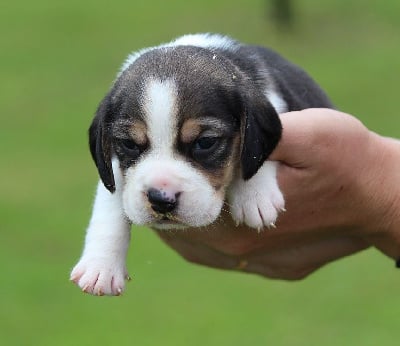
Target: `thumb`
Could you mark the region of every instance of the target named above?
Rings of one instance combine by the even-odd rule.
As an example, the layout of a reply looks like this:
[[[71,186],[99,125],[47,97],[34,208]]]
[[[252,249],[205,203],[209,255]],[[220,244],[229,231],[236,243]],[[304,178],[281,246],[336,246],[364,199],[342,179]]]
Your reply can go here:
[[[342,113],[329,109],[317,109],[315,108],[285,113],[281,114],[280,117],[283,129],[281,139],[277,146],[268,159],[275,161],[280,161],[290,166],[299,168],[308,166],[307,162],[313,156],[309,156],[316,151],[317,144],[326,138],[335,126],[342,123],[336,120],[344,118]]]
[[[280,161],[290,166],[301,166],[305,152],[306,152],[309,140],[310,129],[307,125],[308,120],[306,120],[307,115],[305,111],[297,111],[280,114],[280,118],[283,130],[282,132],[282,136],[277,146],[267,160]]]

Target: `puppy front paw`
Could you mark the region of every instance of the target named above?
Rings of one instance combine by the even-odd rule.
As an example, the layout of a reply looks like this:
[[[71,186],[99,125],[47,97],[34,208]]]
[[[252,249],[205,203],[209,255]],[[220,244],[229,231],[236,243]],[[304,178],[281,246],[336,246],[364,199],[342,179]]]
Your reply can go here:
[[[237,224],[244,223],[250,227],[260,231],[263,227],[275,228],[275,223],[278,216],[279,212],[284,210],[284,200],[280,190],[271,190],[265,189],[259,190],[245,189],[247,190],[240,195],[234,198],[231,202],[231,211],[233,219]]]
[[[229,193],[229,200],[232,217],[237,224],[244,223],[250,227],[260,231],[265,227],[274,228],[279,212],[284,211],[285,202],[282,194],[278,186],[276,178],[276,163],[272,162],[266,162],[252,178],[247,181],[241,179],[234,182],[231,187]]]
[[[122,294],[125,288],[125,281],[130,279],[125,267],[124,263],[113,260],[108,260],[96,258],[90,258],[82,257],[81,259],[71,272],[70,280],[79,286],[83,292],[100,296],[105,295],[118,296]]]

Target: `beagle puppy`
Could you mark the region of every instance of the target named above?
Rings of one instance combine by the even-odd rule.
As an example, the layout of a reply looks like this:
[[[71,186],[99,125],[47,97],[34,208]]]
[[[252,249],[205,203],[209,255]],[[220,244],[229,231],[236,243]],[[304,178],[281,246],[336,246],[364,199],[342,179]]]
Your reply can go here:
[[[242,44],[228,37],[212,34],[184,35],[169,43],[135,52],[127,58],[109,92],[101,102],[89,130],[90,150],[101,179],[98,186],[91,219],[87,231],[83,254],[71,274],[71,279],[85,292],[98,295],[121,295],[128,277],[125,263],[129,242],[131,224],[163,230],[206,227],[217,220],[226,201],[236,223],[244,223],[257,231],[274,226],[279,212],[284,210],[284,200],[276,179],[277,162],[266,161],[280,139],[282,130],[278,114],[285,112],[315,107],[333,107],[326,95],[306,73],[270,49]]]

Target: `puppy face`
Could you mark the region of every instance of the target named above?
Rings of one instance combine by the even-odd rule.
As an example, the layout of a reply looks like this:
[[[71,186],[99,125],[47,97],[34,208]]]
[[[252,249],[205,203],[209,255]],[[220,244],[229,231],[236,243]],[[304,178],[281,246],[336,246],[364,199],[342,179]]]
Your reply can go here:
[[[112,193],[115,189],[111,161],[112,156],[117,158],[124,177],[124,185],[120,187],[125,214],[134,224],[150,226],[161,229],[204,226],[214,222],[220,213],[225,197],[225,192],[238,168],[242,165],[242,176],[249,179],[257,170],[279,139],[280,125],[276,113],[261,92],[253,87],[231,61],[206,49],[186,46],[155,49],[145,53],[121,73],[110,92],[102,102],[90,129],[90,139],[91,151],[104,184]]]
[[[234,158],[238,148],[239,127],[232,118],[224,120],[210,115],[193,114],[194,110],[188,114],[183,114],[177,83],[173,79],[161,80],[150,78],[145,81],[141,103],[141,117],[131,117],[128,121],[116,122],[114,126],[114,148],[124,173],[126,182],[123,192],[123,203],[126,215],[136,224],[148,224],[158,228],[175,227],[179,225],[201,226],[211,223],[219,214],[224,198],[225,189],[231,179]],[[219,112],[227,112],[221,108]]]

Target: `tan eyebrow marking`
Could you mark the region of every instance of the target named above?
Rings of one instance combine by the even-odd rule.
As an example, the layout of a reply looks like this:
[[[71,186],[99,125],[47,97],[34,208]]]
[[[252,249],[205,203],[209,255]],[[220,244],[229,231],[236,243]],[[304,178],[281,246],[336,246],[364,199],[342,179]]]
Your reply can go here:
[[[139,145],[144,145],[148,142],[147,133],[147,127],[145,123],[140,120],[136,120],[132,122],[132,123],[129,130],[129,133],[134,141]]]
[[[219,119],[211,117],[202,117],[200,118],[191,118],[185,121],[181,128],[180,134],[180,138],[183,143],[189,143],[193,141],[202,133],[205,128],[208,135],[219,136],[226,132],[226,123]]]
[[[201,132],[201,123],[196,119],[187,119],[183,124],[181,128],[180,134],[180,138],[183,143],[189,143],[193,141],[198,137]]]

